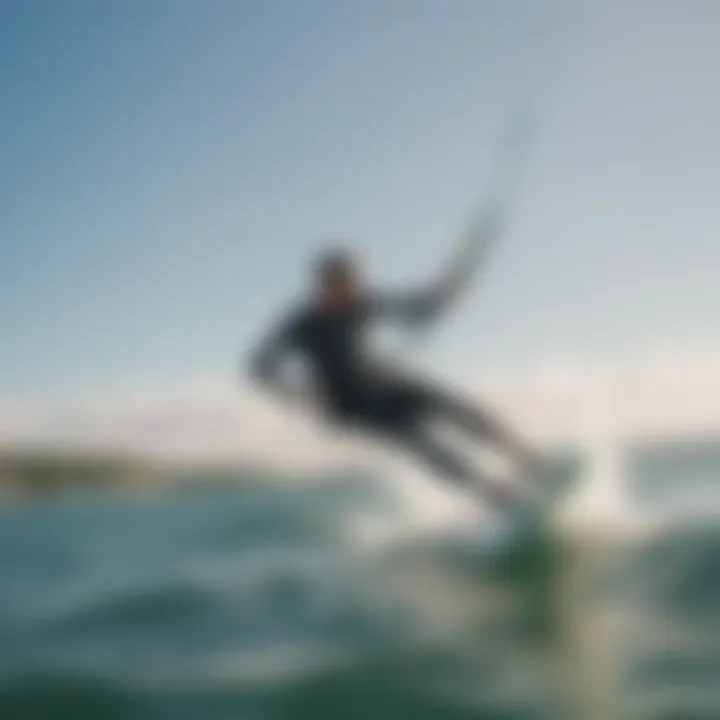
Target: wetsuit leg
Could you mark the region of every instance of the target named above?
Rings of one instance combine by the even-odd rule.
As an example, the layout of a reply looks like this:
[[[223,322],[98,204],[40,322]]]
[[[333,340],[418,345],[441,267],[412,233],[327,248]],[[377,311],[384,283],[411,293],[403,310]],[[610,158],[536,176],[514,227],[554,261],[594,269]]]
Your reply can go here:
[[[376,431],[403,434],[417,432],[424,436],[427,422],[435,419],[444,420],[463,429],[481,440],[490,442],[517,458],[522,457],[526,452],[523,444],[497,416],[489,410],[469,402],[453,393],[429,384],[402,381],[386,387],[383,392],[366,405],[356,407],[358,418]]]
[[[453,450],[447,447],[425,432],[417,430],[396,436],[400,446],[422,461],[438,474],[451,482],[468,490],[482,500],[488,501],[496,507],[501,508],[510,506],[516,501],[516,495],[512,488],[504,484],[499,484],[491,480],[484,474],[471,466],[466,460]]]
[[[427,424],[434,416],[445,415],[488,436],[486,425],[478,422],[471,424],[467,420],[477,420],[472,408],[453,403],[440,394],[428,390],[426,386],[399,384],[387,389],[385,394],[376,402],[358,410],[354,416],[360,427],[404,450],[420,460],[434,472],[458,486],[463,487],[498,506],[502,506],[514,501],[514,495],[508,485],[494,482],[453,449],[448,447],[433,436]]]
[[[425,432],[415,431],[395,436],[401,446],[428,465],[431,469],[456,484],[468,487],[475,484],[477,474],[460,454],[447,447]]]
[[[516,459],[526,460],[529,455],[529,450],[520,438],[511,431],[500,419],[497,415],[488,409],[469,402],[453,394],[440,390],[430,388],[425,390],[428,396],[427,404],[429,411],[433,416],[447,420],[469,432],[480,439],[489,441],[510,454]]]

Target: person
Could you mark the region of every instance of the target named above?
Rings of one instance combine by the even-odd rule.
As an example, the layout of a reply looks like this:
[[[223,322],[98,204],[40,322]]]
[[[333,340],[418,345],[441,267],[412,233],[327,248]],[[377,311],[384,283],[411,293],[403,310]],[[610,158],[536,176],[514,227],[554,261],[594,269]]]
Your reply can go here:
[[[321,255],[315,266],[314,290],[309,300],[287,313],[252,353],[250,360],[250,377],[263,388],[288,397],[296,397],[307,390],[291,384],[285,362],[294,357],[303,359],[309,367],[314,385],[313,396],[319,399],[325,415],[330,422],[369,433],[411,453],[435,472],[498,505],[510,505],[515,498],[507,484],[494,483],[435,437],[430,426],[434,420],[448,421],[480,441],[491,444],[519,467],[526,468],[533,458],[533,452],[491,412],[467,401],[455,392],[417,377],[380,368],[368,351],[367,330],[380,319],[415,324],[432,320],[458,295],[464,283],[458,274],[422,290],[397,293],[372,292],[364,285],[359,265],[351,254],[343,250],[332,250]]]

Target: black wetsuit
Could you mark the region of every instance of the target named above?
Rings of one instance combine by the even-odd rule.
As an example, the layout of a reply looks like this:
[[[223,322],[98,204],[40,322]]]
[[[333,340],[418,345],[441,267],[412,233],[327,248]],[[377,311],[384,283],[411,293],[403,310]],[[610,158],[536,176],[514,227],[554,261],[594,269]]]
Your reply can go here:
[[[326,411],[332,420],[364,429],[392,439],[421,457],[444,475],[465,482],[477,479],[477,473],[469,468],[457,454],[438,443],[430,433],[427,421],[435,418],[449,420],[483,439],[503,445],[509,435],[490,414],[466,403],[454,394],[408,376],[390,375],[373,366],[365,351],[365,332],[373,322],[381,319],[419,322],[430,318],[442,307],[442,298],[432,292],[395,297],[367,296],[357,301],[351,309],[339,315],[311,305],[293,311],[257,350],[252,359],[252,374],[261,384],[270,385],[279,381],[279,365],[289,355],[299,355],[309,363]]]

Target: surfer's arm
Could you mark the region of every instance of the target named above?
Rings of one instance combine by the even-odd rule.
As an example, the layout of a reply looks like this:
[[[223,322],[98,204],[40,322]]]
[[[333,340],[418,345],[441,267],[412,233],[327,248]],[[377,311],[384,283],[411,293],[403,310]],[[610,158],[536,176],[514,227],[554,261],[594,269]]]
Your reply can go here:
[[[489,248],[497,237],[501,226],[502,218],[501,209],[492,207],[487,209],[472,228],[472,234],[465,243],[451,265],[438,280],[425,288],[414,292],[379,294],[370,301],[371,315],[391,317],[408,322],[419,323],[432,321],[465,291],[485,259]]]
[[[453,300],[460,288],[459,277],[450,276],[428,287],[413,291],[379,293],[372,295],[368,302],[369,309],[371,316],[393,319],[411,323],[419,323],[431,321]]]

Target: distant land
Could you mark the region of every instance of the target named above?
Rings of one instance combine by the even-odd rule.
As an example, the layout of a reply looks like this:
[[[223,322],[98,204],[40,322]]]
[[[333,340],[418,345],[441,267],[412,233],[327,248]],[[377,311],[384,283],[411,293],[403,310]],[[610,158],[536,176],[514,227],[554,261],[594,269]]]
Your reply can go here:
[[[163,483],[165,474],[160,468],[136,458],[114,455],[94,453],[83,454],[75,452],[44,450],[13,450],[0,454],[0,499],[4,501],[11,500],[26,500],[58,495],[73,491],[120,487],[155,486]]]
[[[36,449],[19,449],[0,451],[0,503],[31,501],[92,492],[155,491],[213,485],[253,486],[287,478],[286,474],[259,465],[243,463],[178,463],[136,455],[47,448]],[[313,474],[313,479],[322,481],[323,477],[356,476],[368,474],[360,467],[344,467]]]

